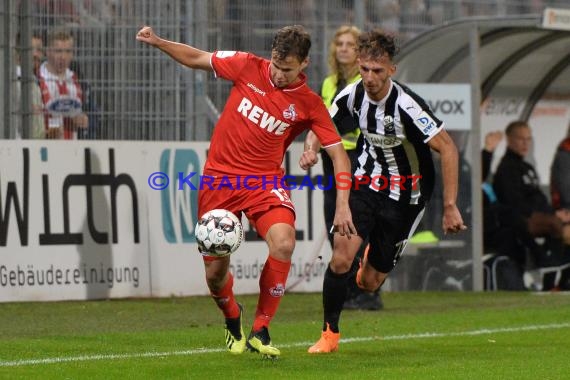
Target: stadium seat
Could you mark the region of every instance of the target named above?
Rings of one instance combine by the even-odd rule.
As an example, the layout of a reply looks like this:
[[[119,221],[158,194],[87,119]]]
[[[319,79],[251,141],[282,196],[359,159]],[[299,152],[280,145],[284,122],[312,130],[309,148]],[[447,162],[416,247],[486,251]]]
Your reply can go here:
[[[523,279],[524,278],[525,287],[529,289],[538,291],[559,290],[568,290],[568,286],[570,281],[570,262],[562,265],[536,268],[534,269],[525,271]]]

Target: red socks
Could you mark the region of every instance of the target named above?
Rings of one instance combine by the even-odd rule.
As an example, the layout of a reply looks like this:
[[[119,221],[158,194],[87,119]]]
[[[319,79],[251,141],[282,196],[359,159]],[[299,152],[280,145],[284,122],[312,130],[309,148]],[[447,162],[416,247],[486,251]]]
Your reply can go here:
[[[237,318],[240,313],[239,307],[235,299],[233,291],[233,277],[231,273],[232,272],[228,272],[228,279],[224,287],[220,291],[216,293],[211,290],[211,295],[218,307],[223,313],[226,318]]]
[[[282,297],[284,295],[286,282],[291,265],[290,261],[284,262],[269,256],[262,271],[259,282],[260,287],[260,291],[257,308],[252,330],[257,331],[263,327],[267,327],[276,312]]]
[[[267,327],[276,312],[282,297],[284,295],[286,282],[291,264],[290,260],[287,262],[281,261],[269,256],[262,271],[259,282],[260,287],[260,291],[257,308],[252,330],[257,331],[263,327]],[[231,273],[228,273],[228,280],[221,290],[217,292],[211,292],[212,297],[226,318],[238,318],[240,311],[234,296],[233,289],[233,277]]]

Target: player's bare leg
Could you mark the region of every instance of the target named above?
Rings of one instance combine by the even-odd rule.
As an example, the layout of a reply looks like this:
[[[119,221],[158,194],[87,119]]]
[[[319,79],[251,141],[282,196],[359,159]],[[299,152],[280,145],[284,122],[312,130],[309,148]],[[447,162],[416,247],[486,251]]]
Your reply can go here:
[[[388,275],[388,273],[379,272],[368,263],[367,255],[365,255],[356,276],[356,281],[358,286],[362,289],[367,291],[372,292],[376,291],[384,282]]]

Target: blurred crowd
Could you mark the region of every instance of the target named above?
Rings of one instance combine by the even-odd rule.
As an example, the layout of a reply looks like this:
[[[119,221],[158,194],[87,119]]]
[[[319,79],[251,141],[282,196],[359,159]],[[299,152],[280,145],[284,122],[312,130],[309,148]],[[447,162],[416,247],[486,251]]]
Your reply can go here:
[[[164,139],[204,139],[210,134],[216,114],[206,107],[176,108],[176,104],[186,102],[179,88],[183,72],[172,64],[161,64],[163,83],[155,87],[137,85],[137,78],[156,69],[157,62],[142,59],[132,38],[133,33],[144,23],[158,25],[166,36],[189,38],[207,50],[214,46],[229,50],[244,50],[267,56],[271,34],[275,28],[288,24],[303,24],[311,31],[314,47],[311,59],[318,64],[309,66],[309,78],[322,78],[326,75],[326,45],[330,36],[339,25],[346,24],[356,25],[363,29],[378,27],[395,34],[402,43],[431,27],[463,17],[527,14],[539,14],[545,6],[565,3],[559,0],[491,0],[483,2],[472,0],[329,0],[324,2],[313,0],[289,0],[277,3],[267,0],[221,0],[188,2],[182,0],[160,1],[148,3],[131,0],[32,0],[25,2],[12,2],[13,13],[19,20],[30,19],[34,41],[16,41],[16,50],[20,53],[39,41],[45,49],[41,59],[50,59],[50,48],[47,36],[55,29],[67,31],[72,37],[72,52],[68,68],[75,76],[81,90],[82,113],[88,118],[87,128],[76,126],[85,124],[66,121],[67,130],[73,124],[79,133],[44,133],[49,138],[62,137],[159,140]],[[230,87],[212,84],[207,80],[207,93],[215,109],[221,109]],[[38,137],[38,129],[18,131],[10,136]],[[187,125],[208,123],[205,135]],[[27,86],[31,81],[31,73],[16,73]],[[308,84],[318,91],[318,79]],[[37,114],[38,104],[34,102],[32,109]]]

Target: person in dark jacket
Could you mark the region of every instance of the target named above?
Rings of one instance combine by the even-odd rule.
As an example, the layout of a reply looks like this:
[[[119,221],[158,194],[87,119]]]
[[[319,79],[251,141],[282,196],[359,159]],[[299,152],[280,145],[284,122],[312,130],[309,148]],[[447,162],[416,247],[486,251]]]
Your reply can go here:
[[[502,158],[494,176],[493,185],[498,201],[502,204],[509,206],[513,213],[513,218],[525,220],[528,233],[533,237],[543,237],[549,240],[548,246],[556,247],[557,253],[561,242],[562,229],[563,223],[568,222],[569,216],[563,212],[555,213],[546,196],[540,188],[540,183],[538,175],[534,167],[524,160],[530,150],[532,143],[532,135],[529,125],[524,121],[517,120],[510,123],[505,130],[507,141],[507,150]],[[530,248],[536,266],[543,266],[552,264],[544,262],[544,250],[535,245]]]
[[[521,291],[525,289],[523,277],[526,263],[526,247],[534,245],[533,239],[528,232],[525,219],[521,216],[514,213],[512,207],[499,203],[491,182],[491,165],[496,148],[503,138],[503,132],[499,131],[486,133],[484,141],[484,147],[481,151],[482,168],[483,212],[483,242],[485,254],[483,264],[493,278],[485,277],[485,290],[506,290]]]
[[[550,185],[552,204],[553,208],[559,213],[570,213],[570,126],[567,135],[567,136],[559,145],[555,154],[551,169]],[[563,239],[565,244],[570,246],[570,222],[566,221],[563,228]]]

